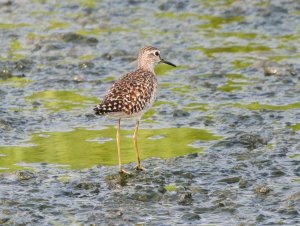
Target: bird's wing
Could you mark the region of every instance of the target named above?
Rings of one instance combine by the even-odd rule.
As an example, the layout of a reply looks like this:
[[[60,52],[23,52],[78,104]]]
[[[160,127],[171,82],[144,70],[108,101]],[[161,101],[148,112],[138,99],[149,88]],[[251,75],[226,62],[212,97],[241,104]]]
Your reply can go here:
[[[95,108],[96,114],[107,114],[113,112],[123,112],[128,115],[130,115],[143,109],[150,100],[154,87],[152,80],[154,75],[150,72],[141,71],[137,70],[137,71],[129,73],[123,76],[113,84],[104,98],[101,104],[97,105]]]

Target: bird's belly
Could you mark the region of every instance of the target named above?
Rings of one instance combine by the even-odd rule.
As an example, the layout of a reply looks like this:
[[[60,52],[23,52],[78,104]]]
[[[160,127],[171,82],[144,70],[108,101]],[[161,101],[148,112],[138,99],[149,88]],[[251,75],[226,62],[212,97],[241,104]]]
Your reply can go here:
[[[124,112],[112,112],[106,115],[108,116],[118,118],[127,119],[131,119],[133,118],[137,120],[140,120],[144,113],[146,113],[153,105],[156,99],[156,96],[152,97],[148,103],[146,103],[143,109],[137,112],[135,112],[131,114],[127,114]]]
[[[153,105],[156,99],[156,87],[154,87],[154,89],[151,95],[151,97],[148,103],[146,103],[144,107],[141,111],[133,113],[131,116],[133,118],[137,118],[135,119],[140,120],[143,114],[147,112]]]
[[[131,114],[127,114],[124,112],[112,112],[106,115],[113,117],[125,119],[134,119],[139,120],[142,118],[143,114],[147,112],[153,105],[156,99],[157,95],[157,84],[154,84],[153,90],[151,94],[150,100],[146,103],[145,104],[143,108],[139,111],[138,112],[134,112]]]

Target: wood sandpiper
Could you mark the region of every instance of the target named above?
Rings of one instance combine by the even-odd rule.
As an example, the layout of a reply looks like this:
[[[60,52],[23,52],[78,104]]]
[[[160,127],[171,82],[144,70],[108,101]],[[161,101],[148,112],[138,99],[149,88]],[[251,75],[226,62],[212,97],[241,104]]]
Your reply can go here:
[[[132,118],[136,120],[136,124],[133,137],[137,163],[136,170],[143,170],[140,160],[137,141],[137,137],[139,122],[142,116],[154,103],[157,95],[157,81],[154,70],[155,65],[159,63],[164,63],[176,67],[176,65],[161,58],[160,52],[156,47],[147,46],[140,49],[139,52],[137,62],[137,69],[124,75],[113,84],[103,99],[101,103],[94,107],[95,115],[109,115],[118,118],[118,124],[116,137],[118,154],[119,170],[119,174],[128,174],[122,167],[120,141],[120,123],[122,118]]]

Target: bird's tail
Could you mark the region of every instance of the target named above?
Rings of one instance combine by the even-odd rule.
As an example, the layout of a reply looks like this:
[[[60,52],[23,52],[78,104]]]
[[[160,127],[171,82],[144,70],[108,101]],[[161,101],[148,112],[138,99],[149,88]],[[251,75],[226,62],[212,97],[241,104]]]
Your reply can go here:
[[[112,101],[107,101],[97,105],[95,107],[93,110],[94,110],[96,115],[104,115],[116,112],[121,112],[122,110],[122,101],[118,100],[114,100]]]

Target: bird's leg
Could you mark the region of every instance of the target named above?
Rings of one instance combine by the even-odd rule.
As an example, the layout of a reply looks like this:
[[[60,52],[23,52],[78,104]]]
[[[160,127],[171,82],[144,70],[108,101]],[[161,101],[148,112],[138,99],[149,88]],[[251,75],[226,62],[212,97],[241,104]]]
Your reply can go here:
[[[139,155],[137,140],[138,129],[139,123],[139,119],[138,121],[137,119],[136,124],[133,137],[134,141],[134,145],[136,156],[136,160],[137,164],[135,168],[137,170],[144,170],[144,169],[141,165]]]
[[[120,140],[120,124],[121,118],[118,119],[118,124],[116,137],[117,143],[118,155],[119,169],[119,173],[122,174],[131,174],[122,169],[121,156]]]

